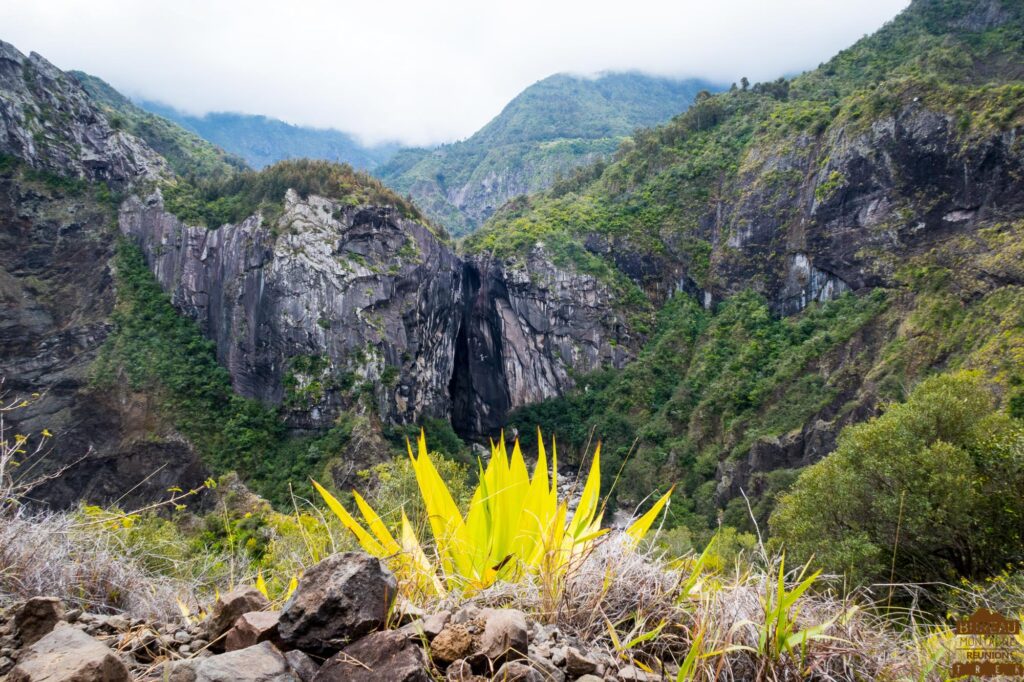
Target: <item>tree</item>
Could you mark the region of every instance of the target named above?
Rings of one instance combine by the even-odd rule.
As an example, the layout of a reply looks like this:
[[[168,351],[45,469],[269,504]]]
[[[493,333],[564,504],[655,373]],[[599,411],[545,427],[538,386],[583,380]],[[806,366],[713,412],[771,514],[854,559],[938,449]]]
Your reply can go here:
[[[741,78],[740,82],[742,91],[745,92],[749,89],[749,85],[750,85],[748,78],[744,76],[744,77]]]
[[[978,372],[957,372],[922,381],[905,403],[890,406],[881,417],[843,429],[835,452],[803,472],[790,492],[782,497],[770,521],[772,531],[790,553],[803,561],[814,555],[818,563],[862,581],[888,581],[892,569],[894,580],[908,582],[951,581],[961,577],[980,579],[999,572],[1009,562],[1019,560],[1024,539],[1024,425],[996,408],[993,393]]]

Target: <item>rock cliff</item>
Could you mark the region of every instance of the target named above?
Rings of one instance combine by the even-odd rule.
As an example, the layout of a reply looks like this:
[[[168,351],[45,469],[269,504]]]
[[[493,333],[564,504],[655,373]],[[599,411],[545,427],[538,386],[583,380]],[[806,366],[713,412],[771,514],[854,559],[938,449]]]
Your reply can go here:
[[[0,152],[21,158],[33,168],[84,179],[106,181],[123,185],[145,178],[152,179],[168,174],[166,161],[141,141],[115,128],[97,108],[75,79],[64,73],[35,52],[26,57],[10,44],[0,41],[0,137]]]
[[[268,404],[283,405],[291,428],[321,430],[333,424],[341,411],[353,409],[363,390],[371,391],[377,412],[392,423],[414,423],[425,417],[449,418],[464,435],[493,435],[510,409],[558,395],[573,384],[571,373],[624,364],[639,340],[626,331],[610,290],[593,277],[557,268],[539,247],[526,264],[511,266],[482,257],[464,260],[422,224],[403,218],[387,207],[355,207],[317,196],[302,198],[290,190],[281,216],[269,225],[260,215],[212,230],[187,226],[165,210],[160,193],[127,199],[120,209],[120,230],[139,244],[156,278],[182,312],[198,322],[205,335],[216,342],[219,361],[230,371],[235,391]]]

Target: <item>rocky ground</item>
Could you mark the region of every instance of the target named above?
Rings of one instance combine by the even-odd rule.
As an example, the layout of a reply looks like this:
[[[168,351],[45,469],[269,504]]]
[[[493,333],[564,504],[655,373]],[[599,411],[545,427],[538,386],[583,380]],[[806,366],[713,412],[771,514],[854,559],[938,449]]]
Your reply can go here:
[[[290,599],[277,611],[257,589],[245,587],[220,595],[203,622],[149,622],[114,614],[98,614],[66,609],[58,598],[37,597],[0,611],[0,678],[18,682],[114,682],[133,680],[276,682],[340,682],[344,681],[409,682],[444,680],[455,682],[519,681],[526,682],[637,682],[663,679],[663,674],[648,673],[639,664],[617,659],[604,650],[563,634],[557,626],[541,624],[519,610],[482,608],[471,603],[432,613],[398,605],[396,578],[374,558],[359,552],[334,555],[308,570]]]

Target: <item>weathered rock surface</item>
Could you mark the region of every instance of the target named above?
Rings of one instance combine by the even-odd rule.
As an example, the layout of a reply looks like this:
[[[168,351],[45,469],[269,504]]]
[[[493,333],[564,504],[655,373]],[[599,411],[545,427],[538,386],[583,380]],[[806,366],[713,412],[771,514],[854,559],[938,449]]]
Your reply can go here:
[[[17,666],[9,674],[10,682],[128,682],[130,675],[124,663],[110,648],[74,627],[63,625],[54,629],[23,652]]]
[[[53,597],[35,597],[28,600],[15,615],[13,621],[15,631],[21,640],[23,646],[31,645],[53,630],[56,625],[64,619],[65,615],[64,607],[60,599]]]
[[[354,382],[370,382],[380,413],[393,422],[410,423],[424,416],[451,418],[459,432],[475,435],[490,434],[501,427],[508,409],[559,395],[573,384],[569,373],[625,364],[639,341],[615,309],[612,292],[594,277],[557,268],[539,246],[525,265],[509,265],[480,258],[464,262],[428,229],[385,208],[354,208],[315,196],[303,199],[289,192],[283,216],[272,226],[257,217],[213,230],[187,226],[165,211],[158,192],[143,200],[133,196],[121,206],[120,229],[140,244],[152,269],[179,309],[195,320],[217,344],[219,359],[230,371],[239,394],[288,407],[289,421],[295,428],[324,429],[355,402]]]
[[[169,682],[300,682],[300,677],[291,670],[285,657],[268,641],[255,646],[214,656],[180,661],[170,665]]]
[[[306,571],[294,593],[285,605],[280,615],[278,629],[282,641],[290,648],[297,648],[314,655],[330,656],[351,642],[379,628],[385,623],[388,611],[397,593],[397,582],[393,574],[375,558],[361,552],[347,552],[327,558]]]
[[[280,612],[276,611],[263,611],[246,613],[239,617],[225,636],[225,651],[231,651],[241,649],[266,641],[276,644],[280,643],[278,624]]]
[[[263,610],[269,606],[269,602],[265,596],[253,587],[242,587],[223,594],[217,598],[210,616],[205,625],[205,631],[208,639],[213,643],[214,650],[223,650],[225,646],[225,635],[243,615]]]
[[[35,53],[26,57],[10,44],[0,40],[0,142],[0,152],[21,158],[34,168],[73,177],[127,184],[140,179],[154,179],[168,173],[166,161],[142,141],[115,129],[89,98],[78,82]]]
[[[427,658],[422,648],[411,642],[399,632],[386,631],[371,634],[346,647],[338,654],[325,662],[314,679],[315,682],[431,682]]]

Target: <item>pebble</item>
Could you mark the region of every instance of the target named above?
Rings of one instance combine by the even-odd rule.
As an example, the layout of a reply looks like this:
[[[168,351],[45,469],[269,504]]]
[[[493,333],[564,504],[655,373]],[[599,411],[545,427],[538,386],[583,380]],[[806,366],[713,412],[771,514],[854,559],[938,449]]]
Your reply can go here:
[[[174,640],[179,643],[183,644],[192,641],[192,636],[184,630],[179,630],[174,633]]]

